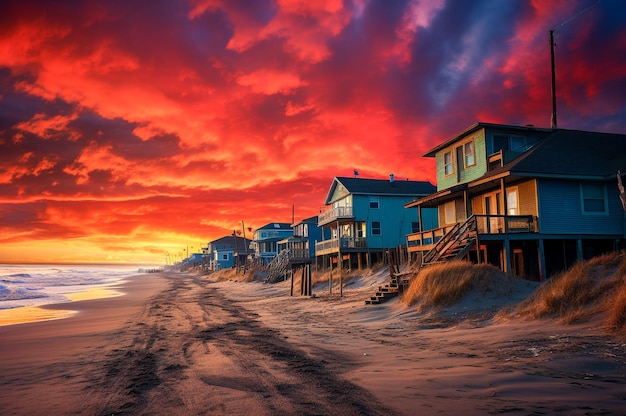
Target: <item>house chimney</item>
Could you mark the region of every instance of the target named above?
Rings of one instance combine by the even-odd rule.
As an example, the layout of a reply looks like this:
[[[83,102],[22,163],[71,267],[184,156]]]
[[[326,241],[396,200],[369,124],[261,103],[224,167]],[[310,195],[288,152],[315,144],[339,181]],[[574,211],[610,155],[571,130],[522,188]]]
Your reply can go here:
[[[389,176],[389,179],[392,184],[394,181],[394,175],[392,172]]]

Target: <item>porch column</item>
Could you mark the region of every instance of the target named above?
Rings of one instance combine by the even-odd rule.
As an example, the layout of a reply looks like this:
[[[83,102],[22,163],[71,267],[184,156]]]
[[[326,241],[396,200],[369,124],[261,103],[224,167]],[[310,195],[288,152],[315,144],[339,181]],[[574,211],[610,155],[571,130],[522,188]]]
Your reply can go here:
[[[418,211],[418,223],[419,231],[421,232],[423,231],[422,216],[422,206],[420,205],[419,204],[417,209]]]
[[[547,277],[546,275],[545,254],[544,247],[544,243],[542,238],[541,237],[538,241],[538,246],[539,268],[540,281],[541,282],[545,281]]]
[[[502,270],[506,273],[510,273],[511,271],[511,259],[510,246],[510,242],[507,235],[506,237],[505,235],[504,246],[504,259],[503,257],[504,262],[503,266],[504,270]]]
[[[583,260],[584,254],[583,255],[582,238],[581,240],[580,238],[576,240],[577,259],[578,261]]]
[[[503,205],[502,203],[503,209],[503,214],[506,215],[508,214],[508,205],[505,185],[504,178],[500,178],[500,185],[503,201]],[[508,228],[505,223],[505,232],[507,232],[507,228]]]
[[[471,209],[470,204],[467,187],[463,191],[463,195],[465,214],[465,219],[467,220],[469,217]]]

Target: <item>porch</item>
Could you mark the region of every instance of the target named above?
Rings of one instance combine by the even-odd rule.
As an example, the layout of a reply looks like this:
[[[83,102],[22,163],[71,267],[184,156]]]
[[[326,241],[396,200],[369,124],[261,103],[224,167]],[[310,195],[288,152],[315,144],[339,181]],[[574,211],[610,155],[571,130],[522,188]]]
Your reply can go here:
[[[353,219],[353,206],[347,206],[345,207],[337,207],[331,208],[321,213],[318,217],[318,226],[322,226],[334,221],[345,219]]]
[[[342,237],[340,238],[335,238],[316,243],[315,248],[316,256],[338,253],[340,248],[342,252],[355,251],[361,251],[367,248],[367,239],[364,237]]]
[[[476,230],[479,238],[491,235],[515,234],[524,233],[538,233],[537,217],[530,215],[491,215],[475,214],[477,228]],[[446,233],[456,226],[454,224],[434,229],[414,233],[407,235],[407,249],[409,253],[428,251],[432,249],[436,243],[440,241]]]

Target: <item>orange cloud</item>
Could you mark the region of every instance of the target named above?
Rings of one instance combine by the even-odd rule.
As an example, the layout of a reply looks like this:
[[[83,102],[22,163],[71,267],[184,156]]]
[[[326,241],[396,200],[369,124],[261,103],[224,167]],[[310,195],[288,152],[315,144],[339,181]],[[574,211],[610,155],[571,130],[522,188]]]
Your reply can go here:
[[[124,261],[162,257],[157,252],[228,235],[244,221],[254,228],[272,221],[290,221],[293,204],[299,219],[318,213],[333,176],[350,175],[356,167],[364,177],[395,177],[434,181],[434,161],[421,157],[427,150],[476,121],[548,125],[550,109],[548,32],[588,6],[584,1],[474,2],[463,11],[447,0],[410,0],[393,2],[284,0],[251,2],[245,8],[232,1],[200,0],[155,3],[144,9],[128,3],[86,4],[80,7],[33,2],[10,2],[3,11],[0,42],[0,262],[24,259],[24,252],[46,261],[104,259]],[[599,3],[558,29],[557,50],[559,105],[563,105],[565,127],[623,132],[626,118],[624,103],[626,40],[622,9],[609,0]]]

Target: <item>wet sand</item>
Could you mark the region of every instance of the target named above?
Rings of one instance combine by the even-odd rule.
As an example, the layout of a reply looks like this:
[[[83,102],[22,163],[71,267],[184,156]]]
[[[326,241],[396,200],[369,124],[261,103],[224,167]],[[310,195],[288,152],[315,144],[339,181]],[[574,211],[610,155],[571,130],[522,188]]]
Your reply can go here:
[[[137,276],[123,288],[126,296],[73,303],[80,312],[68,319],[0,327],[0,415],[110,414],[173,415],[201,414],[310,415],[515,414],[620,415],[626,407],[626,341],[603,335],[593,323],[569,327],[550,320],[529,322],[517,320],[492,322],[492,311],[469,310],[453,316],[427,318],[393,300],[382,305],[366,306],[363,302],[377,282],[349,283],[342,298],[317,290],[314,298],[289,297],[289,281],[269,286],[261,283],[213,282],[206,276],[170,274]]]

